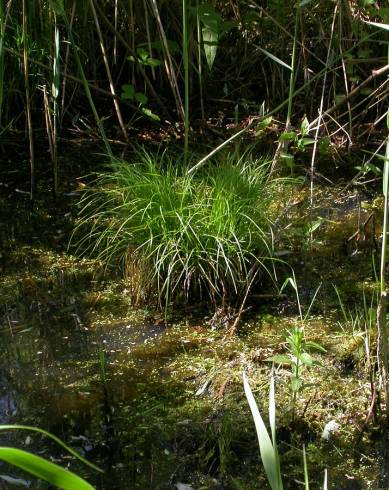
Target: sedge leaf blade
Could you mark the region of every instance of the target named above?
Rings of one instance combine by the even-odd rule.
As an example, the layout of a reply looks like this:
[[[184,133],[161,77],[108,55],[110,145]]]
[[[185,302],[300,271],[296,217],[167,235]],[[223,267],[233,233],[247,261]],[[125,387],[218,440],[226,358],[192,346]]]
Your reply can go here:
[[[282,482],[280,485],[279,466],[278,458],[276,457],[272,442],[270,438],[263,420],[260,414],[245,373],[243,373],[243,379],[244,389],[254,421],[258,438],[261,457],[268,480],[272,490],[282,490]]]
[[[0,447],[0,459],[21,469],[64,490],[94,490],[94,487],[77,475],[41,457],[20,449],[8,447]]]

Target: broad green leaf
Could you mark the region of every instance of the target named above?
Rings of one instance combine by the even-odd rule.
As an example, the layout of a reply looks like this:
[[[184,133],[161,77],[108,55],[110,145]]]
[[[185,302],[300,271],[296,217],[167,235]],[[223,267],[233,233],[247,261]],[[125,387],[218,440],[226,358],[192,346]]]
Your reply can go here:
[[[289,357],[290,356],[279,354],[281,355],[275,355],[270,357],[266,359],[266,362],[274,362],[280,364],[285,364],[289,365],[293,363]]]
[[[320,218],[315,221],[309,224],[305,230],[305,234],[308,235],[310,235],[320,227],[323,223],[323,219]]]
[[[297,133],[293,131],[286,131],[282,133],[279,138],[279,141],[296,141],[297,139]]]
[[[145,61],[144,59],[143,64],[149,66],[153,67],[157,67],[161,65],[161,61],[157,59],[148,57]]]
[[[317,350],[324,353],[327,352],[325,348],[319,344],[313,341],[307,341],[305,344],[306,349],[312,349]]]
[[[20,468],[37,477],[50,483],[55,486],[65,490],[93,490],[93,487],[87,482],[80,477],[73,473],[53,463],[48,461],[41,457],[20,449],[5,447],[0,447],[0,459]]]
[[[309,132],[309,122],[307,118],[305,117],[302,122],[300,128],[300,129],[302,136],[306,136]]]
[[[217,53],[218,36],[217,32],[213,30],[208,27],[204,27],[202,30],[203,41],[205,54],[209,70],[211,70]]]
[[[310,145],[314,144],[315,140],[312,138],[306,138],[306,137],[301,139],[301,142],[304,147]]]
[[[313,359],[311,355],[305,352],[304,352],[302,353],[301,353],[299,358],[300,362],[301,362],[306,365],[311,366],[313,365]]]
[[[84,458],[76,451],[62,441],[54,435],[43,429],[31,426],[6,424],[4,425],[0,425],[0,431],[19,430],[25,430],[39,433],[51,439],[63,448],[69,453],[81,461],[88,466],[92,467],[96,471],[103,473],[103,471],[98,467]]]
[[[382,170],[371,162],[369,162],[365,164],[361,167],[358,169],[361,170],[366,173],[369,171],[370,171],[377,176],[382,174]]]
[[[273,445],[259,411],[250,387],[247,379],[245,373],[243,373],[243,379],[244,389],[254,421],[258,438],[261,457],[269,483],[272,489],[273,490],[282,490],[283,487],[281,478],[277,449],[273,447]]]
[[[212,30],[217,34],[219,34],[219,27],[223,24],[223,20],[220,14],[216,11],[214,6],[208,3],[204,3],[199,5],[197,9],[197,14],[204,26]]]
[[[263,130],[264,129],[270,125],[272,121],[272,116],[266,118],[262,120],[261,120],[257,126],[256,130],[259,131]]]
[[[122,96],[121,94],[122,99],[129,100],[134,100],[135,94],[135,88],[134,86],[130,84],[125,84],[127,85],[122,85]]]
[[[293,393],[294,393],[298,392],[301,388],[303,383],[301,379],[299,378],[293,377],[291,380],[291,388]]]
[[[144,93],[138,92],[136,93],[135,94],[135,100],[141,104],[146,104],[148,102],[148,98]]]
[[[140,47],[136,49],[138,55],[143,62],[147,60],[149,57],[149,52],[144,48]]]
[[[329,137],[324,137],[320,139],[318,147],[319,153],[324,154],[328,153],[331,143],[331,141]]]

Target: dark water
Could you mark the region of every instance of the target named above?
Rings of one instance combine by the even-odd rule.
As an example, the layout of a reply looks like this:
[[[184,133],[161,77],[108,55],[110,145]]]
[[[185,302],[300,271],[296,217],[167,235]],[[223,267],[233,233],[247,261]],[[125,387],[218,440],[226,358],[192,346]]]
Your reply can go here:
[[[171,488],[175,465],[156,463],[162,453],[162,461],[166,461],[168,452],[156,426],[150,428],[150,415],[164,407],[178,404],[181,385],[163,374],[165,364],[180,346],[176,338],[166,338],[165,326],[128,319],[129,307],[121,288],[109,283],[102,274],[96,274],[96,265],[88,265],[72,256],[67,247],[77,210],[74,204],[77,200],[77,182],[68,175],[66,182],[61,182],[61,193],[56,203],[52,201],[49,182],[42,161],[37,163],[42,172],[38,181],[37,199],[32,210],[29,201],[27,163],[23,159],[19,165],[0,159],[0,424],[20,424],[36,426],[51,431],[103,469],[105,474],[100,475],[68,457],[64,451],[42,437],[24,432],[1,433],[1,442],[29,450],[46,457],[52,457],[60,464],[78,472],[98,488],[110,489],[135,488]],[[46,488],[45,483],[39,483],[14,468],[0,462],[0,474],[26,479],[31,488]],[[72,159],[72,172],[80,176],[81,170],[73,165],[80,159]],[[0,479],[0,487],[9,485]]]
[[[143,406],[148,411],[158,410],[166,397],[163,393],[163,366],[169,356],[170,345],[164,341],[165,331],[163,326],[114,323],[90,330],[86,325],[73,323],[70,315],[68,324],[20,324],[15,315],[9,314],[2,318],[1,327],[0,364],[0,423],[16,423],[40,426],[58,435],[92,461],[101,466],[105,473],[101,476],[87,470],[77,463],[70,466],[85,476],[99,488],[143,488],[147,488],[152,474],[149,457],[143,453],[150,448],[147,441],[133,442],[138,432],[132,430],[135,423],[147,424],[147,414],[141,412]],[[31,435],[26,442],[27,432],[20,436],[13,433],[7,435],[9,442],[35,452],[54,456],[63,464],[67,463],[64,452],[42,438]],[[0,472],[15,476],[19,473],[0,464]],[[155,397],[155,402],[141,399],[146,395]],[[144,355],[144,350],[150,345],[150,355]],[[161,441],[161,451],[166,449]]]

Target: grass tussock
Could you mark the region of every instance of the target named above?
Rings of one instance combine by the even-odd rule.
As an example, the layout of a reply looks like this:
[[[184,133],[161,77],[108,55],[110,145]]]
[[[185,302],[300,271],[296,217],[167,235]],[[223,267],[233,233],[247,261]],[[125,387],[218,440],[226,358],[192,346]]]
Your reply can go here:
[[[96,255],[108,265],[123,268],[132,278],[134,298],[137,302],[152,292],[157,294],[160,304],[166,304],[173,299],[193,297],[208,297],[215,304],[243,296],[257,270],[263,269],[270,273],[272,252],[271,218],[269,214],[276,187],[267,177],[267,162],[255,159],[249,152],[238,158],[229,154],[217,163],[211,163],[197,175],[188,175],[180,159],[167,152],[155,155],[140,151],[133,162],[114,161],[106,172],[99,175],[93,185],[89,187],[81,200],[80,220],[76,232],[79,250],[85,253]]]

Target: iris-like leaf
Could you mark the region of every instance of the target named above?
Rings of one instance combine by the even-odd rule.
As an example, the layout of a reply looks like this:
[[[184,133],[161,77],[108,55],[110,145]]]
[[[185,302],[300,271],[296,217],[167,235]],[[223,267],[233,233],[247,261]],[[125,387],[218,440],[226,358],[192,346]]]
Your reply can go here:
[[[48,461],[41,457],[20,449],[5,447],[0,447],[0,459],[20,468],[37,477],[50,483],[55,486],[65,490],[93,490],[94,487],[80,477],[73,473],[53,463]]]
[[[245,373],[243,373],[243,379],[244,389],[254,421],[257,433],[260,449],[261,458],[263,463],[268,480],[272,490],[282,490],[283,488],[280,470],[279,460],[277,447],[273,444],[259,411],[247,379]],[[269,412],[273,420],[274,428],[274,434],[275,432],[275,414],[274,391],[273,389],[273,394],[269,398],[269,403],[274,406],[269,407]]]

